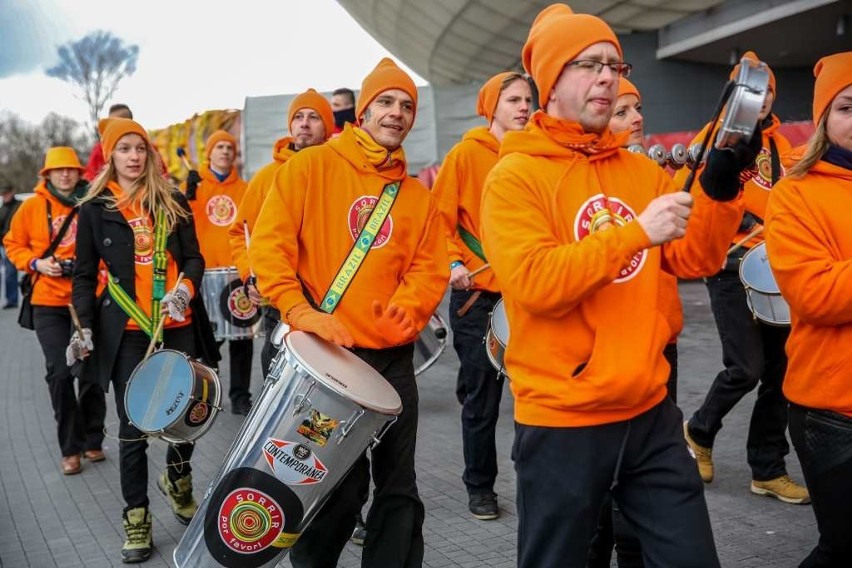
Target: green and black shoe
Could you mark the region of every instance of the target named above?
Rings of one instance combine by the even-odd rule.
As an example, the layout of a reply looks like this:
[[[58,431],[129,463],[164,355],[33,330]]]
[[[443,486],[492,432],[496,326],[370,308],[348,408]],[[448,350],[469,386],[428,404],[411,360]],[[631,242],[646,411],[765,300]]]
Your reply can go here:
[[[140,563],[149,559],[152,553],[153,544],[152,539],[152,520],[150,512],[143,506],[126,511],[123,515],[123,524],[126,535],[126,539],[121,550],[122,563]]]

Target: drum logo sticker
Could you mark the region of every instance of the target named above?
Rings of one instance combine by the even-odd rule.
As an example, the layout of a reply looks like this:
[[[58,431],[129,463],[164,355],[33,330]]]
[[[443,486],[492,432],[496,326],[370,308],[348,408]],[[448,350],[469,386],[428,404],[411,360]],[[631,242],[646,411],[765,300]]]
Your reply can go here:
[[[258,310],[257,306],[252,302],[245,293],[243,286],[241,285],[232,289],[228,298],[228,311],[235,317],[241,320],[249,320],[257,314]]]
[[[614,226],[623,226],[634,219],[636,215],[632,208],[619,198],[613,197],[608,197],[603,194],[598,194],[591,197],[584,202],[577,213],[574,223],[574,238],[578,241],[597,232],[606,230]],[[627,266],[622,269],[613,283],[620,283],[628,281],[637,275],[647,259],[648,251],[644,249],[633,256]]]
[[[767,191],[772,188],[772,162],[770,150],[764,147],[760,151],[754,162],[754,166],[743,170],[740,174],[740,180],[742,184],[752,181],[759,187]],[[785,169],[779,162],[779,179],[785,175]]]
[[[154,242],[153,233],[151,228],[146,221],[141,218],[136,218],[127,221],[133,231],[134,241],[134,255],[136,264],[151,264],[154,252]]]
[[[314,409],[311,409],[309,416],[305,418],[301,424],[297,429],[298,433],[321,446],[325,446],[335,428],[339,425],[340,421],[325,415]]]
[[[211,223],[217,226],[229,226],[234,220],[236,215],[237,209],[235,202],[228,195],[214,195],[207,201],[206,208],[206,213]]]
[[[255,554],[273,545],[281,549],[284,545],[277,542],[284,525],[284,514],[279,504],[264,492],[253,488],[237,488],[226,496],[219,510],[219,534],[225,544],[233,551],[242,554]]]
[[[205,402],[193,401],[193,402],[186,416],[185,420],[187,425],[193,427],[199,426],[205,423],[210,416],[209,405]]]
[[[276,478],[288,485],[310,485],[322,482],[328,471],[325,466],[313,452],[306,446],[302,444],[273,438],[268,438],[263,448],[264,457],[272,470]]]
[[[59,244],[60,247],[75,244],[76,240],[77,226],[77,218],[73,218],[67,230]],[[53,221],[51,229],[51,235],[56,235],[67,217],[67,215],[63,215],[55,218]]]
[[[348,215],[348,222],[349,230],[354,242],[361,232],[369,219],[378,201],[378,197],[372,196],[361,196],[354,201],[349,210]],[[371,248],[381,248],[390,238],[393,231],[393,221],[392,217],[389,213],[373,242]]]

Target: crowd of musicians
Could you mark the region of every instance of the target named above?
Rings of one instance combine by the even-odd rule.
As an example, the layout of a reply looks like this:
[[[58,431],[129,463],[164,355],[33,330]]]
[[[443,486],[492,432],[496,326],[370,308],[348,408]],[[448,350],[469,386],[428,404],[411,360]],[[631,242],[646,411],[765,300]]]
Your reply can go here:
[[[414,475],[419,403],[413,363],[414,343],[450,287],[450,321],[459,362],[456,395],[461,407],[465,484],[471,514],[481,521],[498,518],[496,424],[506,376],[514,399],[515,440],[511,450],[517,477],[518,563],[519,567],[608,566],[614,549],[620,566],[719,567],[703,486],[714,480],[713,446],[725,416],[754,386],[759,386],[746,441],[752,492],[795,504],[812,503],[820,540],[801,566],[848,566],[852,557],[852,237],[844,219],[852,208],[852,51],[826,56],[814,65],[813,136],[796,149],[780,134],[772,103],[783,94],[773,75],[753,134],[726,148],[709,147],[705,163],[673,174],[627,146],[644,143],[641,93],[627,78],[632,69],[616,35],[603,20],[556,3],[535,18],[520,56],[525,72],[498,73],[482,85],[476,108],[487,124],[469,130],[447,155],[431,191],[408,174],[403,144],[417,117],[418,92],[412,79],[390,59],[383,59],[363,81],[357,99],[329,101],[311,88],[295,97],[286,116],[288,134],[274,144],[271,161],[246,184],[236,170],[237,139],[218,130],[205,141],[206,161],[175,189],[147,132],[121,104],[100,122],[94,167],[84,168],[71,148],[49,148],[35,193],[13,216],[2,245],[30,285],[31,317],[20,322],[34,329],[43,350],[64,475],[77,474],[89,462],[104,460],[105,393],[112,391],[117,403],[124,563],[145,562],[153,551],[146,436],[129,419],[123,402],[129,379],[152,339],[214,367],[222,357],[202,295],[206,270],[234,268],[252,305],[262,306],[267,331],[280,322],[350,350],[384,377],[402,399],[402,412],[378,445],[360,457],[289,551],[295,567],[334,567],[374,484],[361,565],[386,568],[422,566],[424,508]],[[676,279],[705,279],[723,351],[723,365],[698,410],[686,420],[677,405],[678,336],[684,325]],[[775,279],[790,309],[792,325],[771,325],[753,318],[737,269],[748,250],[764,241]],[[168,444],[165,469],[156,481],[179,522],[188,524],[198,508],[192,485],[192,443]],[[234,414],[249,414],[253,340],[229,339],[229,404]],[[496,303],[502,302],[512,331],[503,369],[493,367],[482,344]],[[788,477],[788,431],[804,474],[804,485]],[[262,355],[264,373],[278,350],[267,338]],[[355,246],[367,233],[370,239],[359,257]]]

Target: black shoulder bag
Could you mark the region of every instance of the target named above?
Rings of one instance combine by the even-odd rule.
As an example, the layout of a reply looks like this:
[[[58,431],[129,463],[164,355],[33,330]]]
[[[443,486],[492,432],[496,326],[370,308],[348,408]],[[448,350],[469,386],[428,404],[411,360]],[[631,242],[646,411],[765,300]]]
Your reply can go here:
[[[22,301],[18,318],[18,322],[21,327],[27,329],[34,330],[33,311],[33,307],[31,303],[31,298],[35,283],[41,274],[37,272],[35,276],[29,275],[25,275],[21,280],[19,285],[22,297]],[[48,248],[43,252],[39,259],[47,258],[53,254],[66,233],[78,210],[75,206],[64,221],[56,235],[50,243]],[[52,219],[50,201],[47,204],[48,228],[50,232],[52,225]]]

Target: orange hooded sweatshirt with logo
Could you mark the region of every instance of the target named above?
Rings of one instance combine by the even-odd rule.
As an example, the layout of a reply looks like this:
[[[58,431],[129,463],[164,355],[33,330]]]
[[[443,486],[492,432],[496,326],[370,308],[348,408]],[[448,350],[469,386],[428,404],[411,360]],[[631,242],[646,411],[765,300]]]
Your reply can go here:
[[[485,263],[470,250],[461,238],[458,229],[459,224],[480,241],[480,212],[482,191],[486,177],[493,166],[497,163],[500,144],[487,127],[481,126],[472,129],[465,133],[461,141],[452,148],[445,158],[432,189],[441,215],[446,225],[449,262],[462,261],[467,269],[473,271]],[[473,288],[495,292],[500,291],[491,269],[475,276]]]
[[[784,178],[771,191],[766,218],[766,245],[772,271],[784,298],[790,306],[792,329],[786,344],[788,363],[783,385],[783,391],[788,401],[808,407],[831,410],[852,417],[852,280],[852,233],[849,229],[848,213],[852,208],[852,171],[820,160],[803,178]]]
[[[192,211],[201,252],[207,269],[233,266],[228,232],[237,215],[237,206],[242,200],[247,187],[246,182],[238,177],[236,168],[232,168],[227,178],[221,183],[205,161],[199,170],[202,181],[198,184],[195,200],[189,201]],[[180,189],[185,192],[185,182]]]
[[[320,303],[367,220],[385,185],[398,181],[402,182],[394,204],[377,237],[333,315],[350,331],[358,347],[391,348],[394,344],[381,334],[373,323],[372,302],[377,300],[385,307],[392,303],[402,307],[411,317],[417,330],[424,328],[443,297],[449,277],[444,227],[430,191],[415,179],[407,176],[404,156],[390,169],[377,170],[368,160],[364,151],[357,142],[353,126],[347,124],[342,135],[323,144],[303,149],[279,167],[252,234],[249,258],[256,275],[259,290],[285,315],[295,306],[306,302],[299,279],[315,302]]]
[[[771,125],[762,128],[762,147],[752,167],[742,172],[740,176],[746,210],[763,220],[766,213],[766,207],[772,186],[772,144],[774,143],[777,154],[779,169],[779,179],[785,175],[786,168],[790,166],[789,156],[793,146],[778,130],[782,124],[775,115],[771,115]],[[689,172],[689,168],[683,168],[676,172],[674,178],[677,184],[682,187]],[[760,226],[759,224],[747,230],[736,234],[731,243],[739,242]],[[759,234],[747,241],[743,247],[749,248],[763,241],[763,235]],[[701,143],[710,125],[708,123],[696,136],[690,144]],[[703,170],[703,164],[696,174],[696,184],[698,183],[697,178]]]
[[[297,152],[291,148],[293,140],[290,136],[279,139],[275,144],[273,150],[273,161],[267,164],[257,171],[249,182],[238,208],[235,221],[229,226],[228,235],[233,264],[237,268],[241,279],[245,281],[251,274],[251,268],[249,263],[245,232],[246,225],[250,236],[277,169]]]
[[[46,181],[42,180],[35,188],[35,196],[23,202],[12,219],[9,231],[3,241],[8,257],[16,267],[34,277],[35,273],[31,270],[30,265],[33,260],[41,257],[42,253],[47,250],[72,208],[61,203],[46,187]],[[52,277],[41,274],[36,280],[31,299],[32,305],[64,307],[71,301],[72,279],[63,277]],[[53,256],[57,259],[74,259],[76,249],[77,217],[72,220]],[[52,226],[48,227],[48,202],[52,219]]]
[[[502,139],[501,159],[488,176],[483,197],[482,232],[484,247],[503,293],[511,335],[504,357],[515,400],[515,419],[521,424],[550,427],[590,426],[630,419],[653,407],[665,397],[669,368],[662,354],[673,332],[659,306],[661,269],[689,279],[717,272],[725,256],[727,246],[741,219],[743,208],[740,197],[726,203],[712,201],[698,186],[693,189],[694,204],[685,237],[654,248],[636,218],[655,197],[678,190],[665,171],[645,157],[624,150],[607,130],[599,139],[605,149],[590,154],[556,141],[566,132],[573,138],[596,138],[574,123],[558,120],[537,111],[522,132],[510,132]],[[602,148],[594,143],[588,152]],[[550,134],[555,124],[560,134]]]

